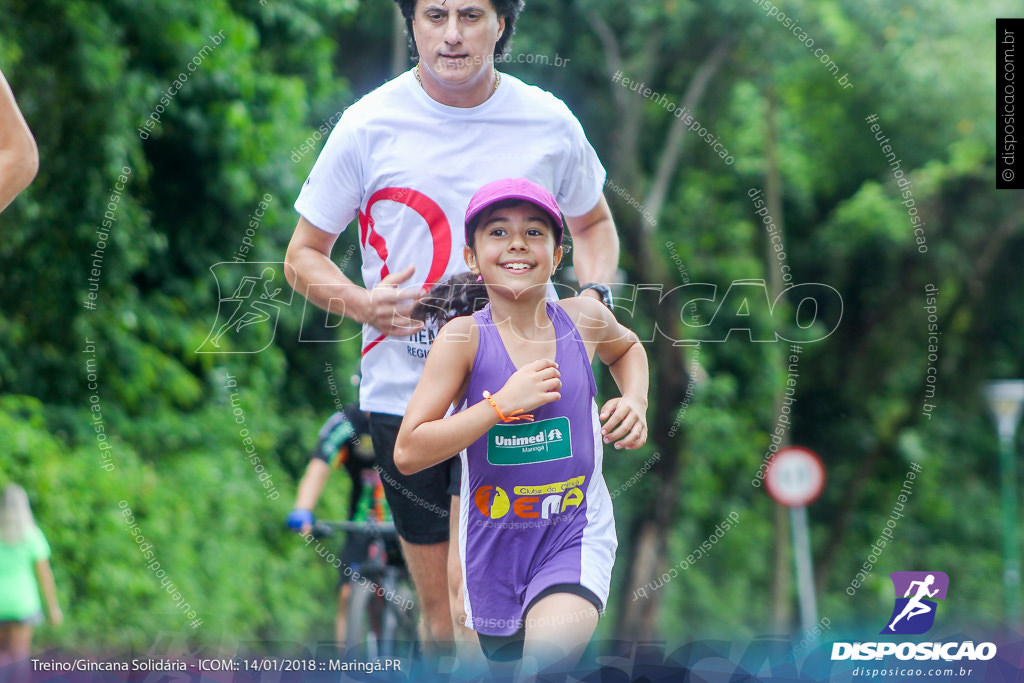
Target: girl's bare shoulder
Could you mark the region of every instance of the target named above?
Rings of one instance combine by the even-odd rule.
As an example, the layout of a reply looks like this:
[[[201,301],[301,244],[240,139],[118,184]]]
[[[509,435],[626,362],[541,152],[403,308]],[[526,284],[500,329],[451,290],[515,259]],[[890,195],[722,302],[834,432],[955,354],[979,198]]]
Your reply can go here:
[[[557,304],[563,308],[579,331],[585,341],[592,339],[600,339],[610,326],[616,325],[615,318],[605,305],[592,297],[588,296],[577,296],[559,300]]]
[[[600,301],[590,296],[574,296],[560,299],[556,303],[559,305],[572,317],[583,314],[587,314],[593,317],[601,316],[603,311],[609,310]]]
[[[452,352],[465,354],[471,361],[476,352],[479,339],[479,331],[475,319],[471,316],[461,316],[452,319],[442,327],[432,345],[442,345],[446,347],[450,347]]]

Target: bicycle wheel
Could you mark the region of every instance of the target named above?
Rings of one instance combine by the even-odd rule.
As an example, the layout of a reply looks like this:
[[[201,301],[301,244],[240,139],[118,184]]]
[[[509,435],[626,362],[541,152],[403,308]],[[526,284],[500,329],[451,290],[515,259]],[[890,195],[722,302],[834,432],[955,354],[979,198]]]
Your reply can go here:
[[[377,658],[382,655],[380,646],[381,616],[380,601],[376,593],[367,583],[352,583],[347,616],[346,637],[346,650],[348,655],[363,661]]]
[[[396,641],[397,616],[395,612],[396,606],[386,597],[393,594],[394,589],[393,570],[389,569],[386,573],[381,583],[381,590],[383,594],[381,606],[381,631],[380,635],[381,653],[382,657],[391,657],[395,654]]]
[[[384,592],[381,636],[381,641],[385,656],[411,657],[415,650],[418,636],[417,630],[418,618],[413,588],[406,573],[394,567],[389,567],[382,581],[382,588]]]

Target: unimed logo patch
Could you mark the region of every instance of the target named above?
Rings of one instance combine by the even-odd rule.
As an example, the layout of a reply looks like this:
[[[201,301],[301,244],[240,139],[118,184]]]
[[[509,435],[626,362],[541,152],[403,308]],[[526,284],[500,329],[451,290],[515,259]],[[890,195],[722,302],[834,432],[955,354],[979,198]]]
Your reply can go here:
[[[569,419],[564,416],[530,423],[520,424],[498,424],[488,432],[487,459],[491,465],[522,465],[557,460],[572,457]]]

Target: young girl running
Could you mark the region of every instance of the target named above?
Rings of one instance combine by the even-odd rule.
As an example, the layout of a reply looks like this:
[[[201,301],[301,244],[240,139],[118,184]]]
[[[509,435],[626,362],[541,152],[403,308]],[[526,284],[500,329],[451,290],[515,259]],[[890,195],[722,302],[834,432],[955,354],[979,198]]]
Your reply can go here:
[[[561,262],[563,224],[555,199],[547,190],[523,178],[489,182],[472,197],[467,210],[465,259],[472,275],[448,285],[453,308],[476,309],[483,296],[490,302],[482,311],[447,322],[436,338],[398,434],[394,462],[405,473],[413,473],[461,453],[462,472],[459,547],[465,586],[466,625],[478,632],[484,653],[492,660],[525,659],[542,669],[575,664],[593,633],[607,601],[616,542],[610,497],[602,475],[602,443],[632,450],[645,444],[648,373],[647,357],[635,334],[619,324],[605,305],[584,296],[554,302],[548,298],[550,276]],[[608,367],[623,396],[607,401],[598,413],[591,361],[595,353]],[[444,322],[451,308],[434,300],[433,316]]]

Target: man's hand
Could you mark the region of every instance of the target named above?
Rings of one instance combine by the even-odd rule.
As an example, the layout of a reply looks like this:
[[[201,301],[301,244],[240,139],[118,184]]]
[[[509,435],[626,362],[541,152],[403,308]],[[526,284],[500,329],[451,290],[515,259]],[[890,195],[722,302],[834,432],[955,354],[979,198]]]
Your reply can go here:
[[[560,399],[561,380],[557,365],[553,360],[543,359],[528,363],[514,373],[493,397],[503,416],[512,416],[516,411],[528,412],[546,404]]]
[[[611,443],[615,440],[614,448],[619,449],[635,449],[640,447],[646,442],[647,434],[646,407],[634,400],[626,397],[610,399],[601,410],[599,417],[604,423],[601,431],[604,443]]]
[[[421,288],[399,288],[398,285],[409,280],[415,271],[415,266],[410,266],[402,270],[390,274],[371,290],[367,290],[368,298],[366,308],[362,313],[360,322],[367,323],[387,336],[409,336],[415,334],[423,329],[423,323],[408,317],[414,305],[425,293]]]
[[[423,327],[422,323],[411,320],[408,316],[414,304],[424,293],[418,288],[401,289],[397,286],[408,280],[416,269],[412,266],[390,274],[370,291],[350,280],[329,257],[339,235],[319,229],[303,217],[299,218],[285,257],[285,276],[293,289],[313,304],[325,310],[372,326],[386,335],[407,336],[419,332]]]

